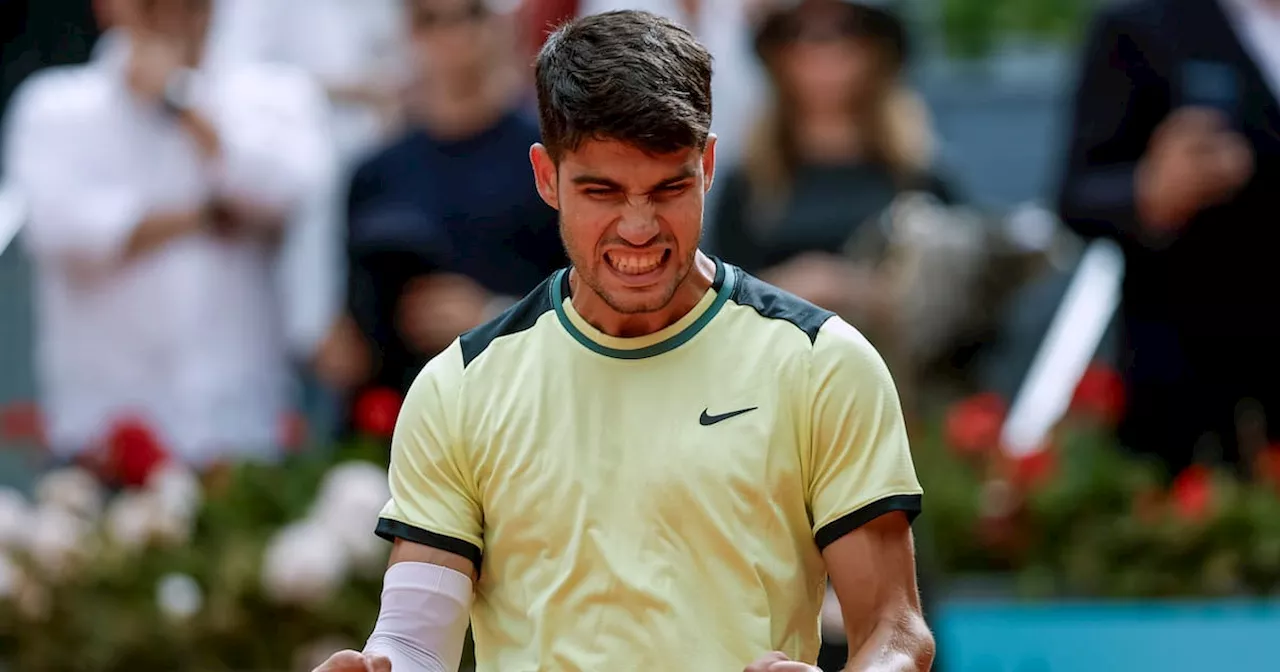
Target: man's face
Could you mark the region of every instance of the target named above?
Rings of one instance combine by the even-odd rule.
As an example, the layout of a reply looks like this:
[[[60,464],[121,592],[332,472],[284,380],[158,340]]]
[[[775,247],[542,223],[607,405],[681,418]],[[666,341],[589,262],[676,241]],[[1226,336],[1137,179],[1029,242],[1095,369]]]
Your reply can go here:
[[[412,44],[418,69],[422,72],[445,78],[452,76],[473,76],[473,71],[483,63],[495,37],[494,17],[481,0],[412,0],[410,8]]]
[[[104,5],[112,9],[111,18],[121,25],[171,40],[181,45],[187,50],[189,59],[194,63],[202,51],[211,15],[211,0],[112,0]]]
[[[657,311],[667,306],[693,267],[700,239],[705,196],[714,175],[715,136],[711,136],[705,150],[688,149],[656,157],[623,142],[608,140],[588,140],[574,152],[565,152],[557,167],[542,145],[535,145],[531,153],[538,188],[545,201],[559,211],[561,234],[568,256],[581,281],[599,295],[606,305],[621,314],[636,314]]]

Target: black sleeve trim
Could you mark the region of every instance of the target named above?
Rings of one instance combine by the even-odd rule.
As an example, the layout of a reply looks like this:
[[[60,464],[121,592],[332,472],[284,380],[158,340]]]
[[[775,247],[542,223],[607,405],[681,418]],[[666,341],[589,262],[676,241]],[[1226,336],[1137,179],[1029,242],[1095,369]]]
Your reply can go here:
[[[832,543],[882,515],[895,511],[905,512],[910,524],[922,511],[922,495],[914,494],[912,495],[893,495],[875,501],[857,510],[843,516],[819,529],[815,535],[815,539],[820,551]]]
[[[478,571],[482,560],[482,551],[472,543],[452,537],[432,532],[398,521],[386,518],[379,518],[374,534],[388,541],[393,541],[397,538],[456,554],[471,560]]]

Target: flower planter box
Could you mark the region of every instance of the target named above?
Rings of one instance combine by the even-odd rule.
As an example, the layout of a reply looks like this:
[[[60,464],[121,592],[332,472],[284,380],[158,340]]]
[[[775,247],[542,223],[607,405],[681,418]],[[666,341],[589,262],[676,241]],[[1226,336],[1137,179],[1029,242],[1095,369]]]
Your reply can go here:
[[[1280,631],[1280,600],[1164,601],[1069,601],[1023,602],[995,599],[950,598],[936,605],[933,625],[939,645],[939,669],[945,672],[1102,672],[1119,671],[1200,672],[1204,670],[1253,670],[1276,669],[1274,639]]]

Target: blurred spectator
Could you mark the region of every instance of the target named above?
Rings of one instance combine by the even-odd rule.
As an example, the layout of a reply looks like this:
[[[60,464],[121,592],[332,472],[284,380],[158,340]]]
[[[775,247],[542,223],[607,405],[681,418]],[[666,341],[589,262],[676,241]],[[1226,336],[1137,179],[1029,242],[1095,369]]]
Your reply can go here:
[[[203,67],[202,50],[211,0],[105,0],[97,4],[104,23],[117,27],[103,37],[90,64],[47,70],[29,80],[17,94],[7,122],[6,176],[30,204],[26,241],[36,266],[38,367],[50,447],[60,458],[71,459],[99,446],[107,433],[122,423],[145,422],[179,458],[199,466],[235,453],[266,458],[277,444],[290,384],[286,333],[274,291],[275,251],[293,214],[330,180],[333,162],[323,125],[323,97],[306,79],[266,66]]]
[[[1127,345],[1125,369],[1131,399],[1121,438],[1130,446],[1161,455],[1174,471],[1209,452],[1232,462],[1265,441],[1280,439],[1280,358],[1270,314],[1280,300],[1272,270],[1280,240],[1276,217],[1280,200],[1280,4],[1272,0],[1138,0],[1104,8],[1093,23],[1077,93],[1066,173],[1059,204],[1065,221],[1082,235],[1114,237],[1127,257],[1122,323]]]
[[[539,137],[537,124],[519,110],[520,75],[506,66],[516,43],[504,20],[479,0],[413,0],[410,5],[415,86],[410,95],[411,130],[361,166],[353,179],[348,200],[352,314],[360,332],[377,353],[368,357],[353,330],[345,352],[347,362],[371,361],[372,370],[350,381],[406,390],[426,360],[460,334],[490,318],[565,263],[555,213],[541,201],[534,187],[527,154]]]
[[[756,45],[776,92],[775,101],[759,124],[742,165],[722,176],[720,202],[711,244],[724,258],[803,298],[846,315],[875,310],[888,293],[872,270],[855,266],[844,253],[855,233],[870,219],[882,213],[902,190],[922,189],[948,200],[947,188],[931,173],[931,136],[924,108],[899,80],[908,50],[903,24],[893,11],[866,3],[837,0],[806,0],[766,11],[757,29]]]
[[[520,7],[522,53],[524,64],[531,64],[552,30],[564,22],[579,15],[580,0],[524,0]]]
[[[344,164],[354,163],[386,139],[401,123],[406,54],[405,41],[404,0],[218,0],[209,43],[210,60],[267,61],[292,64],[314,76],[324,88],[330,100],[331,128]]]

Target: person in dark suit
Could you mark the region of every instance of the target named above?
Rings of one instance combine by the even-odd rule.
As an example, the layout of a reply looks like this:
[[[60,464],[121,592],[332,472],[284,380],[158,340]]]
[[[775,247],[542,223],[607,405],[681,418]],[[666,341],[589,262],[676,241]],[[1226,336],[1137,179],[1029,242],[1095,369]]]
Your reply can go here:
[[[1107,236],[1118,241],[1127,259],[1121,323],[1127,347],[1124,365],[1130,398],[1120,437],[1129,447],[1159,455],[1172,473],[1197,460],[1213,457],[1237,464],[1248,450],[1280,437],[1280,343],[1273,311],[1280,307],[1280,290],[1272,267],[1280,250],[1280,35],[1280,3],[1275,0],[1134,0],[1106,6],[1095,18],[1085,50],[1059,203],[1063,221],[1085,237]]]

